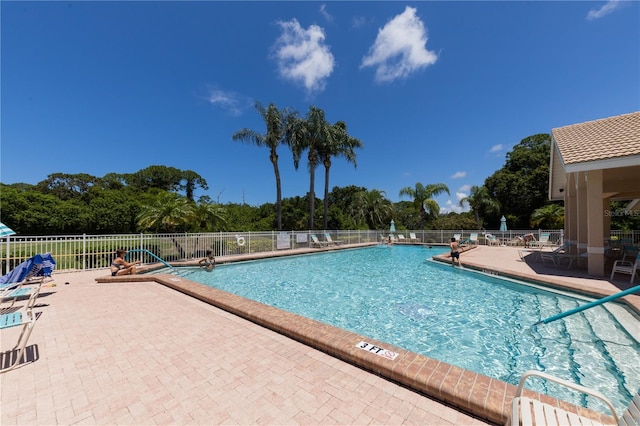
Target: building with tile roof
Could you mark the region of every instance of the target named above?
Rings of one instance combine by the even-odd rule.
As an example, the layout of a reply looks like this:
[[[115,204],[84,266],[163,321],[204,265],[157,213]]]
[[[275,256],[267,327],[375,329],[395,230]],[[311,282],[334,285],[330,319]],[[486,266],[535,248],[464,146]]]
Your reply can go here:
[[[563,200],[565,208],[565,239],[577,242],[575,255],[586,258],[590,275],[604,276],[605,249],[610,233],[610,219],[615,212],[611,212],[609,208],[611,201],[621,200],[630,202],[625,214],[640,214],[640,141],[640,112],[631,113],[552,129],[551,154],[549,182],[549,196],[551,200]]]

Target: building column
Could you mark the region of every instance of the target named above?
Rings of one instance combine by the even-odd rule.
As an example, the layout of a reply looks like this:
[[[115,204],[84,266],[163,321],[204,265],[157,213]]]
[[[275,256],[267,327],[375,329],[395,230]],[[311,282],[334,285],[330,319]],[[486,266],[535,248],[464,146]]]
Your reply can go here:
[[[588,226],[587,222],[588,218],[587,192],[586,177],[586,172],[576,172],[575,175],[576,199],[576,236],[577,254],[581,254],[587,250],[588,242]]]
[[[588,274],[596,276],[604,276],[604,214],[603,191],[603,175],[602,170],[592,170],[585,173],[586,183],[587,221],[588,233],[587,231],[588,242],[587,249],[588,257]]]
[[[564,204],[565,212],[565,223],[564,230],[565,234],[563,243],[567,241],[577,241],[577,213],[576,180],[575,173],[567,173],[565,180]]]

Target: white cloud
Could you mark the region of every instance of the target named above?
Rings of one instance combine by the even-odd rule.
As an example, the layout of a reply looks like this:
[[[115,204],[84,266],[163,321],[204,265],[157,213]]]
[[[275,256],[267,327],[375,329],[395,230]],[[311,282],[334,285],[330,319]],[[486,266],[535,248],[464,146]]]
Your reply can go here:
[[[587,20],[591,20],[598,19],[607,15],[611,13],[618,8],[622,4],[617,0],[609,0],[608,2],[598,9],[592,9],[588,12],[587,16]]]
[[[283,32],[275,43],[274,49],[280,75],[284,78],[303,85],[308,93],[320,91],[324,89],[327,79],[334,69],[334,58],[328,46],[324,44],[325,35],[323,29],[316,25],[312,25],[305,29],[301,27],[297,19],[286,22],[278,22]]]
[[[333,16],[327,12],[326,8],[326,4],[322,4],[319,10],[319,11],[328,22],[333,22]]]
[[[462,171],[459,171],[450,177],[453,179],[457,179],[464,178],[466,176],[466,172]]]
[[[209,88],[209,93],[207,98],[208,102],[225,110],[235,116],[242,114],[245,110],[251,106],[252,102],[250,98],[232,91],[226,91],[215,88]]]
[[[450,212],[460,213],[464,211],[463,206],[462,208],[459,204],[453,203],[449,198],[445,204],[445,206],[440,208],[440,213],[443,214],[452,213]]]
[[[367,18],[360,16],[356,16],[358,17],[353,17],[351,23],[351,27],[356,29],[361,27],[365,25],[367,20],[365,19]]]
[[[471,185],[467,185],[469,184],[465,185],[464,185],[459,188],[458,191],[461,192],[469,193],[471,189]]]
[[[458,202],[459,203],[463,198],[467,197],[468,194],[461,192],[456,192],[456,198]]]
[[[406,77],[415,72],[436,62],[438,56],[433,52],[426,49],[427,33],[424,24],[416,15],[416,9],[407,6],[404,12],[394,17],[379,31],[374,43],[371,47],[368,55],[363,58],[361,67],[376,67],[375,78],[377,82],[389,82]]]
[[[491,153],[498,153],[502,151],[504,149],[504,145],[500,144],[498,144],[493,146],[492,146],[489,151]]]

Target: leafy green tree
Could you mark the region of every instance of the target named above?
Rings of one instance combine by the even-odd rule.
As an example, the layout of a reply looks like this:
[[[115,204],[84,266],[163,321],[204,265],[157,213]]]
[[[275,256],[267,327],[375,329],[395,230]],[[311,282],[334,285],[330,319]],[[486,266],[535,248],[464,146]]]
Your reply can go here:
[[[459,201],[460,206],[464,206],[464,203],[468,203],[473,212],[478,229],[484,228],[484,222],[480,216],[480,210],[491,212],[499,212],[500,205],[497,201],[491,198],[489,192],[485,186],[477,186],[475,185],[471,187],[470,194]]]
[[[329,184],[329,175],[332,162],[332,158],[343,157],[356,168],[356,154],[355,150],[363,146],[361,141],[349,135],[347,131],[347,127],[345,121],[337,121],[331,128],[330,137],[322,141],[323,143],[319,146],[318,153],[319,157],[323,164],[325,170],[324,201],[323,220],[324,218],[324,229],[328,229]]]
[[[562,229],[564,226],[564,207],[554,203],[536,209],[532,214],[530,220],[531,227],[539,227],[547,229]]]
[[[136,232],[137,228],[136,218],[140,211],[140,201],[137,193],[128,189],[120,190],[103,190],[97,188],[91,192],[91,198],[87,205],[88,207],[88,220],[87,227],[83,229],[84,232],[101,234],[116,233],[129,233]]]
[[[160,192],[143,205],[137,219],[138,226],[142,229],[155,232],[177,232],[186,230],[190,222],[195,219],[194,204],[189,202],[186,198],[171,192]]]
[[[276,182],[277,201],[276,199],[277,230],[282,230],[282,210],[281,179],[279,170],[277,148],[279,145],[288,143],[287,134],[287,130],[295,118],[297,114],[288,108],[280,110],[271,102],[267,108],[263,107],[260,103],[256,102],[255,107],[260,114],[266,126],[266,132],[263,134],[251,129],[245,128],[235,132],[232,136],[232,140],[252,143],[259,147],[266,146],[270,152],[270,160],[273,166]]]
[[[449,187],[443,183],[422,185],[419,181],[414,187],[406,187],[400,190],[399,196],[408,196],[412,198],[415,208],[419,211],[420,223],[420,229],[424,230],[424,225],[426,217],[436,218],[439,214],[440,209],[438,204],[433,198],[445,192],[449,194]]]
[[[392,203],[387,199],[384,191],[373,189],[375,190],[363,191],[359,192],[356,197],[352,206],[351,213],[359,222],[367,225],[370,230],[385,228],[393,217],[394,212]]]
[[[551,138],[549,134],[535,134],[524,139],[509,152],[504,166],[486,179],[485,184],[491,198],[495,199],[501,206],[502,215],[515,217],[514,221],[509,225],[513,228],[527,228],[533,211],[548,204],[548,184],[549,178],[550,144]],[[489,221],[489,226],[497,228],[499,224],[500,215],[488,211],[481,206],[480,215]]]
[[[40,182],[35,186],[40,193],[53,195],[62,200],[80,199],[85,194],[96,184],[99,179],[86,173],[75,174],[56,173],[48,175],[47,179]]]
[[[180,182],[180,189],[184,190],[187,200],[194,202],[194,193],[196,188],[199,187],[205,190],[208,190],[208,186],[206,180],[192,170],[187,170],[182,172],[182,178]]]
[[[307,150],[308,168],[310,175],[310,187],[308,195],[309,199],[309,229],[314,229],[315,203],[315,171],[321,159],[319,153],[322,146],[326,145],[332,137],[333,127],[325,120],[325,114],[323,110],[314,106],[310,106],[305,118],[294,120],[288,135],[293,153],[295,169],[297,169],[303,152]]]
[[[474,229],[477,225],[476,220],[471,212],[466,212],[460,213],[450,212],[446,214],[438,216],[438,218],[434,219],[431,224],[434,229],[452,230],[469,229]]]
[[[182,186],[181,183],[183,179],[183,171],[176,168],[159,165],[153,165],[134,173],[125,175],[125,182],[132,188],[141,192],[145,192],[151,189],[155,189],[174,192],[180,190]]]

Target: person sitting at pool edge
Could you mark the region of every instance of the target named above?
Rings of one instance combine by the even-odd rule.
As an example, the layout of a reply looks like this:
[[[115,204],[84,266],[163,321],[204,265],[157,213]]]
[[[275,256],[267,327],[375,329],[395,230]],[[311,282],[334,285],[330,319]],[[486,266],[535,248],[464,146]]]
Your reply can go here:
[[[132,262],[132,263],[126,261],[124,258],[127,252],[126,250],[120,249],[116,251],[116,258],[112,262],[110,266],[112,276],[121,275],[136,274],[136,269],[135,265],[141,264],[141,261]]]
[[[450,254],[451,258],[452,266],[455,266],[455,259],[457,259],[458,265],[459,266],[461,266],[459,256],[459,244],[453,236],[451,239],[450,246],[451,252]]]
[[[209,273],[215,266],[215,258],[214,258],[212,250],[207,250],[206,252],[206,256],[205,258],[200,260],[199,263],[200,267],[204,267]]]

